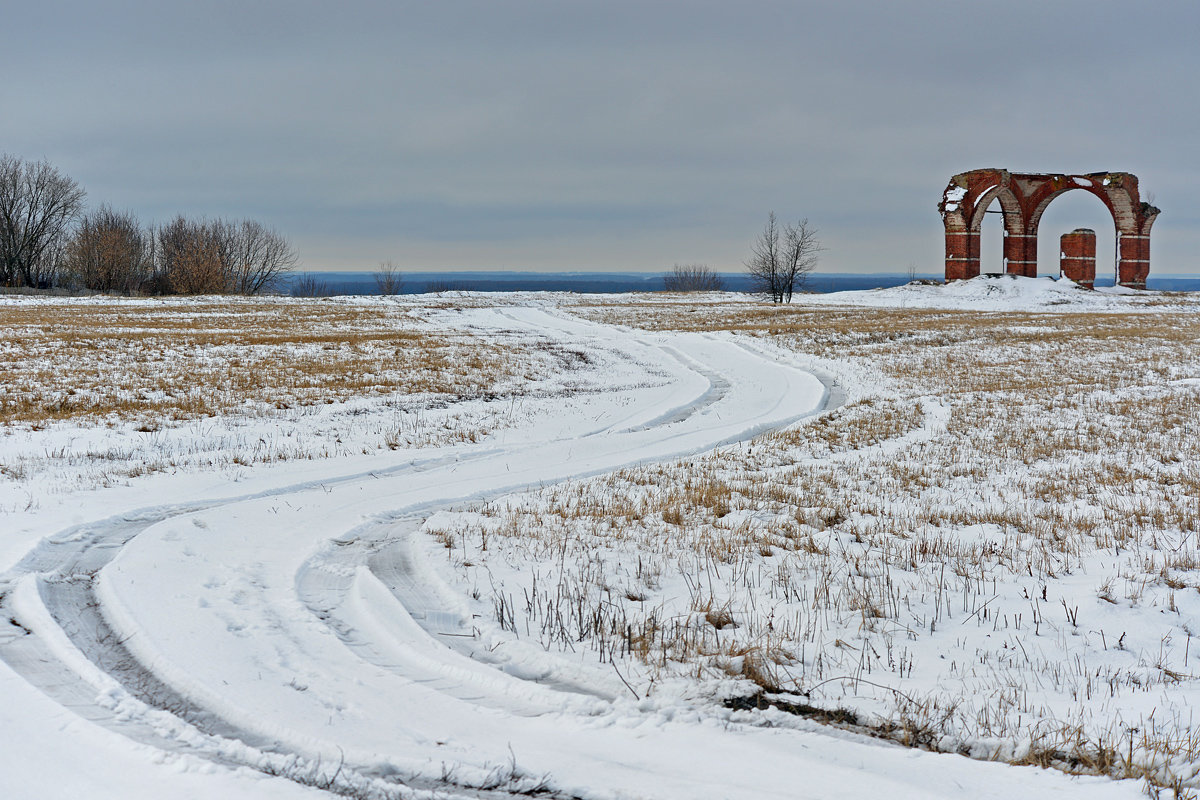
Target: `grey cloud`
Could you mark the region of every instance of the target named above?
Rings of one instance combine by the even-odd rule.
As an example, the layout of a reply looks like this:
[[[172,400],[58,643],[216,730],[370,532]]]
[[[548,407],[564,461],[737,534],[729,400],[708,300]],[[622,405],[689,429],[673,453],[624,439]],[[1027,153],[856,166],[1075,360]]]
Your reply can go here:
[[[216,215],[253,214],[292,235],[310,266],[361,266],[408,253],[428,265],[655,269],[676,260],[706,260],[733,269],[768,210],[814,221],[829,247],[823,266],[843,270],[901,269],[910,262],[936,271],[941,258],[941,230],[934,206],[949,174],[989,164],[1024,171],[1122,169],[1138,172],[1165,212],[1155,231],[1157,268],[1194,271],[1189,253],[1200,237],[1196,208],[1197,109],[1183,97],[1200,59],[1191,41],[1200,13],[1187,4],[1033,3],[1000,4],[892,3],[606,3],[516,2],[386,3],[26,4],[6,20],[22,33],[0,56],[7,82],[0,119],[0,150],[49,159],[84,183],[92,197],[159,219],[178,211]],[[1098,214],[1080,213],[1093,228],[1106,221]]]

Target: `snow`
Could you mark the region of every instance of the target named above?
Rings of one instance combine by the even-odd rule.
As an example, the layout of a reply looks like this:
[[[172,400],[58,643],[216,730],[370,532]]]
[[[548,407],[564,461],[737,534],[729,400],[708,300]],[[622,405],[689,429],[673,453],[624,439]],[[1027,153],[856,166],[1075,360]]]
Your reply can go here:
[[[692,336],[661,343],[660,368],[682,373],[671,396],[605,394],[546,414],[520,446],[463,456],[441,468],[380,474],[368,484],[353,482],[288,493],[288,507],[276,495],[247,500],[157,523],[132,540],[102,574],[97,592],[109,622],[138,658],[182,694],[195,699],[241,727],[286,743],[297,752],[332,754],[339,745],[353,763],[371,763],[403,741],[439,740],[461,766],[475,761],[479,775],[503,759],[506,736],[517,751],[543,752],[551,738],[540,716],[527,722],[479,712],[480,699],[464,709],[462,699],[412,683],[412,669],[356,668],[357,658],[297,600],[293,588],[314,550],[329,539],[348,541],[366,537],[382,517],[636,463],[697,452],[812,413],[825,393],[820,383],[801,372],[762,369],[763,362],[736,345]],[[567,422],[582,418],[604,420],[603,434],[591,432],[591,442],[559,437]],[[560,323],[540,311],[516,312],[531,326],[583,327],[578,323]],[[700,374],[695,363],[721,377],[725,391],[718,393],[685,377]],[[586,773],[573,777],[554,759],[544,767],[576,788],[586,784]],[[340,591],[327,590],[309,603],[331,610],[347,600]],[[411,755],[386,762],[409,775],[429,769]],[[246,537],[247,530],[276,530],[270,540]],[[519,697],[516,709],[496,701],[505,712],[524,712],[527,698]],[[197,664],[194,642],[206,642],[205,659]],[[495,691],[486,676],[476,695]],[[313,688],[301,694],[291,686],[295,680]],[[533,760],[521,765],[538,773],[544,766]],[[169,572],[154,569],[163,562],[176,565]],[[635,772],[628,780],[631,791],[640,779]],[[465,663],[458,675],[478,672]],[[363,581],[352,582],[360,601]],[[648,341],[630,341],[630,347],[647,347]]]
[[[585,321],[554,296],[516,295],[442,313],[435,324],[483,335],[537,337],[588,354],[594,364],[569,378],[540,379],[541,392],[510,400],[503,419],[475,441],[420,440],[365,454],[366,420],[395,415],[383,399],[358,401],[295,419],[228,417],[180,425],[155,435],[162,452],[230,434],[249,442],[275,437],[288,424],[296,437],[345,426],[347,447],[332,457],[209,468],[198,461],[100,486],[83,463],[53,467],[61,488],[6,478],[0,487],[0,611],[12,620],[0,640],[0,785],[5,797],[223,797],[278,798],[329,796],[300,778],[368,796],[474,796],[485,787],[526,793],[542,782],[561,794],[586,798],[1005,797],[1138,797],[1140,784],[995,763],[907,748],[778,712],[734,711],[685,690],[634,691],[631,665],[546,648],[533,636],[514,636],[487,617],[483,598],[522,575],[518,554],[484,544],[470,586],[433,533],[525,493],[673,460],[687,463],[772,430],[795,425],[841,403],[886,392],[886,379],[855,364],[796,355],[765,341],[724,334],[652,332]],[[1157,297],[1116,291],[1088,293],[1066,280],[1007,278],[803,297],[808,306],[1079,312],[1139,310]],[[133,435],[128,429],[63,425],[0,436],[0,463],[38,464],[31,452],[100,450]],[[921,398],[913,429],[833,460],[887,460],[945,433],[951,410],[934,395]],[[420,409],[421,421],[494,418],[506,404],[504,398]],[[958,533],[983,547],[1003,534],[993,526],[973,526]]]
[[[946,191],[944,197],[944,203],[943,207],[946,212],[952,212],[958,210],[964,197],[966,196],[967,191],[965,187],[955,186],[951,186]]]
[[[1106,311],[1125,312],[1153,305],[1158,308],[1165,302],[1185,306],[1193,304],[1193,300],[1176,297],[1166,302],[1162,294],[1119,287],[1104,287],[1088,291],[1068,279],[1038,278],[1004,275],[997,277],[983,277],[941,285],[911,284],[883,289],[847,291],[805,296],[805,302],[816,306],[847,305],[883,308],[890,307],[978,311],[983,313],[1036,310],[1052,310],[1065,313]]]
[[[131,743],[128,739],[87,720],[35,690],[0,659],[0,731],[4,732],[0,749],[0,788],[5,798],[87,798],[91,800],[174,797],[195,800],[226,800],[231,797],[251,797],[267,800],[311,800],[329,795],[281,778],[267,777],[248,769],[232,770],[219,767],[204,759]]]

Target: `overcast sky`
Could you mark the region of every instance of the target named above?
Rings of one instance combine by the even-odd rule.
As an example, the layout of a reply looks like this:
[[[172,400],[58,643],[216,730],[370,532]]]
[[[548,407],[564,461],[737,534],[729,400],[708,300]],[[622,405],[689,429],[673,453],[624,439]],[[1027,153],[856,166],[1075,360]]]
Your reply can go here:
[[[660,270],[678,262],[705,262],[720,270],[737,270],[769,210],[786,219],[808,218],[824,240],[822,271],[942,271],[943,238],[936,205],[951,174],[988,165],[1019,171],[1133,171],[1163,212],[1154,228],[1152,271],[1200,274],[1200,89],[1200,4],[1193,2],[694,2],[303,2],[5,2],[0,13],[0,152],[50,161],[85,187],[92,207],[104,201],[153,223],[177,214],[257,218],[289,236],[307,268],[370,268],[387,259],[405,268]],[[1051,205],[1041,229],[1043,261],[1056,259],[1058,235],[1080,224],[1098,230],[1102,271],[1113,222],[1097,199],[1073,191]]]

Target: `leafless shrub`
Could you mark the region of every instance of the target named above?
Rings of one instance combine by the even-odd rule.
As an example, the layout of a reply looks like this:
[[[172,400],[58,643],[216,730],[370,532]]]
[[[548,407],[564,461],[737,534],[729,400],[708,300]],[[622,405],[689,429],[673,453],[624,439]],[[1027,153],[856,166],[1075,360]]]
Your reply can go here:
[[[97,291],[114,291],[126,293],[137,291],[152,271],[152,253],[151,240],[135,217],[130,212],[118,212],[105,205],[95,212],[84,216],[66,246],[64,257],[65,277],[74,285]]]
[[[205,222],[190,220],[180,215],[157,231],[158,259],[153,289],[158,293],[185,294],[215,294],[228,293],[232,288],[221,262],[221,248],[211,225]]]
[[[425,288],[425,293],[441,293],[451,291],[466,291],[470,290],[470,286],[462,281],[439,280],[429,281]]]
[[[684,265],[676,264],[668,274],[664,276],[664,290],[670,292],[725,291],[725,281],[709,267],[703,264],[690,264]]]
[[[59,263],[60,246],[71,223],[81,211],[85,193],[74,180],[61,173],[47,162],[28,162],[11,155],[0,155],[0,285],[46,288],[52,285]]]
[[[402,294],[404,283],[403,275],[391,260],[380,264],[379,270],[375,273],[374,278],[379,294],[388,296]]]
[[[320,279],[311,274],[306,273],[291,283],[290,294],[294,297],[328,297],[333,294],[327,282]]]
[[[222,220],[208,221],[189,220],[181,215],[160,229],[157,234],[158,258],[154,287],[158,292],[178,294],[212,294],[235,293],[250,295],[257,294],[275,285],[283,275],[295,266],[297,257],[289,242],[280,234],[252,220],[234,222]]]

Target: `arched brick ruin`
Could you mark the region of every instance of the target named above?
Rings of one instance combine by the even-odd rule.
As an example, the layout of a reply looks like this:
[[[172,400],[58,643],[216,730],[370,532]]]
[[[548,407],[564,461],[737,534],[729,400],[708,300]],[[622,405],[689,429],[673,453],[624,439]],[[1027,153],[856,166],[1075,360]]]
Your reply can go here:
[[[1004,261],[1007,274],[1037,277],[1037,227],[1047,206],[1059,195],[1072,190],[1086,191],[1098,197],[1112,214],[1118,237],[1117,282],[1122,286],[1144,288],[1149,269],[1150,228],[1161,210],[1140,199],[1137,176],[1121,172],[1079,174],[1026,174],[997,169],[979,169],[952,176],[938,207],[944,222],[946,237],[945,278],[946,282],[977,277],[980,273],[980,228],[988,206],[997,198],[1002,210],[1004,226]],[[1094,280],[1094,242],[1093,238],[1092,272]]]

